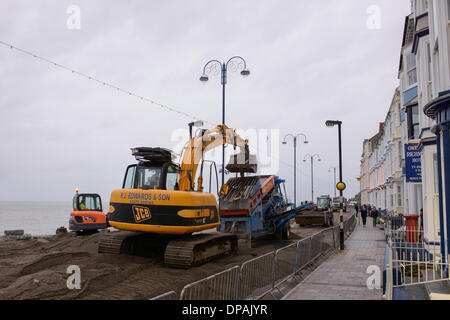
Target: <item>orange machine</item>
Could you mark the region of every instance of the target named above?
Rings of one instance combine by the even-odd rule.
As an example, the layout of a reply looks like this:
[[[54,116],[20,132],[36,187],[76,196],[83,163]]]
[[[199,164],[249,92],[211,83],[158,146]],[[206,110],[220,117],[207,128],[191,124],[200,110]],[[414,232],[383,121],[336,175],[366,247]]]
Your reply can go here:
[[[105,229],[108,227],[105,214],[102,209],[101,197],[97,194],[79,194],[77,187],[76,193],[73,199],[73,210],[70,214],[69,227],[69,231],[75,231],[79,234],[96,232],[101,229]]]

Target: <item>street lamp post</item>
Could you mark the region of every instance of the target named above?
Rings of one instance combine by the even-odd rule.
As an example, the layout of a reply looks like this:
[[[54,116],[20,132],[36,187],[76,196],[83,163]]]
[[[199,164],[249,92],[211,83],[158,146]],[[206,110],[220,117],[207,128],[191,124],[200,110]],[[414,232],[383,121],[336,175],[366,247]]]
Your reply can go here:
[[[339,182],[336,186],[340,193],[340,249],[344,251],[344,233],[343,210],[343,192],[345,189],[345,183],[343,182],[342,171],[342,150],[341,133],[342,121],[334,120],[329,120],[325,122],[327,127],[331,127],[338,126],[338,137],[339,159]]]
[[[282,143],[286,145],[287,144],[287,140],[285,140],[289,137],[291,137],[293,138],[294,146],[294,207],[295,209],[297,205],[296,200],[296,193],[297,195],[296,186],[296,153],[297,143],[297,139],[299,136],[303,136],[304,138],[304,143],[308,145],[308,141],[306,135],[302,133],[300,133],[295,136],[291,134],[287,134],[284,138]]]
[[[202,75],[199,80],[206,83],[209,79],[208,74],[217,75],[220,67],[222,90],[222,124],[225,125],[225,86],[227,83],[227,76],[228,70],[236,72],[236,71],[241,70],[240,74],[243,76],[248,76],[250,73],[246,66],[246,61],[242,57],[238,56],[234,56],[227,61],[222,63],[217,60],[211,60],[205,64]],[[225,183],[224,179],[225,171],[225,144],[223,144],[222,149],[222,185],[226,184]]]
[[[309,159],[310,157],[311,165],[311,184],[312,202],[313,205],[314,201],[314,192],[313,175],[313,162],[315,157],[317,157],[317,159],[320,163],[321,159],[320,156],[317,154],[312,155],[308,154],[306,154],[304,160],[302,161],[306,162],[308,157]]]
[[[329,170],[330,173],[332,168],[334,172],[334,182],[333,187],[334,193],[334,197],[336,197],[336,183],[337,185],[336,176],[336,167],[330,167]]]

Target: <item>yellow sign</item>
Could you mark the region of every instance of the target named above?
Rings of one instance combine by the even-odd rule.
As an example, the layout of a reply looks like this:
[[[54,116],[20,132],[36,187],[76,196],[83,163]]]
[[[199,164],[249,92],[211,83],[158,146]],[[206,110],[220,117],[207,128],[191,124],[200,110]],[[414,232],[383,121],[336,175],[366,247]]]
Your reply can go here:
[[[151,219],[150,209],[148,207],[134,206],[133,207],[133,212],[135,221],[138,223]]]
[[[346,186],[344,182],[339,182],[336,186],[336,188],[340,191],[341,191],[345,190]]]

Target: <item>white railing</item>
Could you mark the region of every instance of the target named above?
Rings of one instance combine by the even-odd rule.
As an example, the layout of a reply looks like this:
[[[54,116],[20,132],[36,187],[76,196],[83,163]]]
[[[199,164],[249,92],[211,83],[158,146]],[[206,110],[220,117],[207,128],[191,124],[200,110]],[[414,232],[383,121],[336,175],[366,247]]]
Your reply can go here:
[[[424,239],[423,231],[419,230],[408,230],[405,225],[393,227],[386,224],[389,230],[387,238],[388,242],[388,259],[386,269],[386,299],[393,300],[393,292],[395,288],[398,288],[435,282],[446,281],[450,280],[449,272],[450,268],[449,260],[450,256],[444,259],[441,253],[439,244],[431,243],[427,243]]]

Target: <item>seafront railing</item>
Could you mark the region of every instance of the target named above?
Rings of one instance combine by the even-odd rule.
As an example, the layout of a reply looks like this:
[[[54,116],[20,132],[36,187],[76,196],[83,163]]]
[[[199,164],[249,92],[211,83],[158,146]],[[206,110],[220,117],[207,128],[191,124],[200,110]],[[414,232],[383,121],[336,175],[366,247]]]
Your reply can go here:
[[[313,263],[319,258],[339,249],[339,240],[340,226],[338,225],[319,232],[275,251],[267,253],[261,256],[242,263],[240,266],[236,266],[198,281],[188,284],[183,288],[179,297],[180,300],[257,300],[272,292],[277,287]],[[347,238],[356,226],[356,217],[354,213],[350,218],[344,221],[344,233]],[[165,294],[153,298],[150,300],[177,300],[178,296],[174,290]]]
[[[446,281],[450,280],[449,269],[450,271],[450,255],[446,257],[442,255],[439,242],[425,241],[423,230],[407,227],[405,218],[396,216],[387,216],[385,223],[385,228],[387,244],[385,298],[391,300],[395,298],[394,293],[395,289],[404,288],[409,286],[422,285],[434,282]]]

